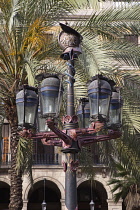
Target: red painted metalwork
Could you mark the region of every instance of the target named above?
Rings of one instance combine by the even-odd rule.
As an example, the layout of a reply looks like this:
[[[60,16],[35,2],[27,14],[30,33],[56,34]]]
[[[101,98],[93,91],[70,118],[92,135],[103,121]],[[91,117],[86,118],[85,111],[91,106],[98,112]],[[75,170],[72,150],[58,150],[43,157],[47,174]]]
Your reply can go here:
[[[30,139],[32,138],[41,139],[42,143],[45,145],[50,145],[62,147],[64,149],[69,148],[72,146],[72,142],[76,140],[80,149],[83,146],[88,146],[88,145],[96,142],[105,141],[118,138],[121,136],[121,132],[117,130],[116,131],[112,130],[108,130],[108,133],[105,135],[100,135],[96,136],[95,134],[100,131],[101,131],[104,125],[104,124],[99,122],[95,122],[91,124],[90,128],[86,128],[80,129],[82,128],[72,129],[68,130],[66,135],[66,130],[61,130],[57,128],[53,120],[51,119],[47,120],[47,122],[48,127],[54,132],[47,132],[34,134],[31,130],[27,130],[25,129],[22,131],[20,131],[20,135]]]

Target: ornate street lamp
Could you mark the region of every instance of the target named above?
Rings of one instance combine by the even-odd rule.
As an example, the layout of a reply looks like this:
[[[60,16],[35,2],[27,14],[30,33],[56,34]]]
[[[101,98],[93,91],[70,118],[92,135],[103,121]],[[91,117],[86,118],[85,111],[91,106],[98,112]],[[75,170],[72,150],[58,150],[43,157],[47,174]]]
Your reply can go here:
[[[74,91],[74,84],[75,80],[74,77],[75,73],[74,63],[79,54],[82,53],[81,46],[82,36],[76,31],[67,25],[61,24],[60,25],[63,31],[59,34],[59,43],[63,51],[61,57],[63,60],[67,60],[67,70],[64,75],[58,75],[42,73],[42,74],[35,76],[39,83],[39,97],[38,128],[38,132],[35,134],[31,132],[20,132],[20,135],[30,138],[40,139],[44,145],[50,145],[59,146],[63,148],[61,151],[65,154],[66,159],[63,163],[65,174],[65,205],[68,210],[76,210],[77,206],[77,200],[76,171],[78,167],[77,153],[81,150],[82,146],[90,145],[96,142],[109,140],[117,138],[121,136],[121,133],[118,127],[114,129],[112,128],[104,135],[99,135],[99,132],[102,128],[107,129],[105,125],[109,119],[109,111],[111,95],[113,100],[112,90],[115,83],[112,81],[101,75],[97,75],[93,77],[88,86],[88,99],[86,98],[81,99],[79,107],[77,111],[77,115],[75,114]],[[35,119],[38,102],[37,95],[35,89],[27,86],[27,88],[25,88],[17,94],[16,100],[18,117],[18,122],[21,127],[25,127],[27,130],[31,128],[37,120]],[[63,90],[61,79],[63,76],[67,76],[66,112],[66,115],[64,116],[62,121],[63,125],[63,130],[59,129],[56,124],[60,109]],[[91,209],[94,210],[94,203],[92,198],[90,205]],[[111,109],[110,110],[114,110],[115,103],[112,101]],[[117,110],[115,113],[112,111],[112,116],[119,113]],[[45,207],[45,199],[42,204],[42,208]],[[42,128],[40,122],[45,124]],[[78,118],[80,127],[78,127]]]
[[[33,87],[26,85],[24,85],[22,90],[19,91],[16,96],[17,116],[18,114],[18,125],[23,128],[23,127],[28,128],[30,128],[35,127],[36,121],[36,117],[38,105],[38,102],[37,89]]]

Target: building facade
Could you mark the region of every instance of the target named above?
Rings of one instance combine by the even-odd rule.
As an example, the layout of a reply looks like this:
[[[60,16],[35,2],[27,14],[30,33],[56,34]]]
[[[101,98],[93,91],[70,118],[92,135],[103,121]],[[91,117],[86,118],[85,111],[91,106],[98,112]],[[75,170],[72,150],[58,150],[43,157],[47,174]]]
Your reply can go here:
[[[32,169],[33,177],[33,187],[27,174],[23,176],[23,210],[41,210],[41,205],[44,199],[44,189],[45,191],[45,200],[47,204],[47,210],[65,210],[65,173],[63,169],[62,162],[57,163],[55,162],[50,164],[41,162],[40,158],[39,161],[34,164]],[[110,177],[105,166],[98,164],[94,165],[96,172],[95,180],[92,186],[92,193],[93,199],[95,203],[95,210],[99,209],[106,210],[122,210],[122,199],[116,204],[113,200],[113,195],[111,192],[111,186],[107,185]],[[85,175],[81,173],[80,166],[77,172],[77,183],[78,205],[78,210],[90,210],[89,204],[91,200],[91,185],[89,181]],[[8,209],[9,198],[10,188],[10,177],[8,174],[8,170],[10,170],[10,162],[7,162],[7,164],[3,164],[0,170],[0,210],[4,210]],[[44,178],[45,180],[45,189],[44,186]]]
[[[47,204],[47,210],[65,210],[65,174],[63,166],[63,162],[65,161],[65,157],[59,148],[51,146],[46,146],[42,144],[40,140],[34,140],[33,164],[32,171],[33,181],[33,185],[32,185],[29,177],[26,173],[23,177],[23,210],[42,210],[41,205],[44,199]],[[116,204],[113,200],[113,195],[111,192],[111,186],[107,185],[110,177],[108,169],[100,160],[97,148],[95,146],[93,153],[94,153],[93,162],[93,166],[96,172],[95,181],[91,184],[86,175],[82,173],[80,166],[77,170],[77,185],[78,207],[79,210],[90,210],[89,204],[92,197],[95,203],[95,210],[99,209],[106,210],[122,210],[122,199]],[[10,177],[9,173],[10,167],[10,135],[9,137],[10,129],[9,124],[5,121],[2,131],[2,142],[1,146],[2,158],[2,164],[0,170],[0,210],[7,210],[9,202],[10,194]]]

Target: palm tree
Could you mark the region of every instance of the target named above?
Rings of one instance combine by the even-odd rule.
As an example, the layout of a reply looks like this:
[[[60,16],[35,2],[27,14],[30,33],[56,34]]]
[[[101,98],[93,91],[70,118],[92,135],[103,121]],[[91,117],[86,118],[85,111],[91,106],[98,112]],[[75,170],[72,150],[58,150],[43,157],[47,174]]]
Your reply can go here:
[[[126,43],[126,41],[122,40],[122,36],[126,34],[139,34],[139,25],[138,27],[139,16],[137,12],[135,12],[139,6],[134,6],[130,11],[126,7],[124,11],[120,10],[113,10],[109,9],[107,13],[107,11],[102,12],[97,15],[93,15],[89,23],[89,28],[84,32],[91,37],[99,37],[100,43],[105,52],[114,59],[119,62],[117,67],[113,69],[103,68],[99,68],[98,64],[98,60],[92,64],[96,65],[97,72],[106,73],[109,77],[114,79],[118,85],[122,87],[121,91],[123,98],[124,102],[123,109],[123,133],[122,137],[118,140],[114,141],[101,143],[100,146],[102,151],[102,155],[111,168],[114,176],[117,175],[116,179],[111,180],[110,184],[116,184],[113,189],[113,193],[118,189],[121,191],[115,195],[117,201],[121,198],[125,198],[125,203],[128,209],[132,209],[132,207],[138,207],[140,203],[136,202],[136,196],[139,200],[139,195],[140,169],[139,164],[140,158],[139,154],[140,154],[138,143],[139,144],[140,115],[139,106],[139,78],[140,80],[139,71],[140,64],[139,61],[139,53],[140,55],[139,47],[131,43]],[[122,167],[126,175],[120,171],[116,175],[117,167],[117,166]],[[115,158],[117,158],[121,165],[117,164],[114,165],[114,160],[113,156],[115,153]],[[137,16],[133,17],[134,12]],[[125,67],[126,65],[131,67],[127,68]],[[120,68],[122,64],[123,68]],[[122,178],[120,181],[119,177]],[[132,18],[132,21],[129,20]]]
[[[115,178],[113,178],[109,181],[109,185],[111,185],[113,184],[112,192],[114,193],[115,191],[114,197],[115,202],[118,202],[120,198],[123,199],[124,199],[124,203],[126,207],[127,210],[130,210],[134,208],[139,208],[140,206],[140,193],[139,178],[140,178],[138,173],[134,172],[130,166],[130,168],[122,163],[118,163],[116,162],[114,166],[116,171]],[[119,192],[115,192],[117,191]]]
[[[114,184],[112,191],[115,192],[115,196],[114,196],[116,203],[119,199],[123,198],[127,210],[140,207],[140,192],[139,188],[140,178],[140,159],[139,136],[139,78],[140,80],[139,75],[130,75],[126,77],[125,78],[125,82],[124,95],[125,101],[123,113],[124,114],[123,125],[123,137],[117,142],[115,143],[116,147],[115,147],[119,154],[118,163],[113,165],[114,169],[112,175],[115,177],[110,180],[109,184]],[[115,190],[119,190],[118,194]]]
[[[83,43],[83,54],[80,60],[80,68],[78,68],[77,77],[79,79],[76,84],[77,89],[76,96],[80,97],[82,91],[84,96],[86,91],[85,82],[85,77],[87,81],[90,76],[100,73],[104,74],[116,81],[116,84],[121,87],[121,92],[123,99],[123,115],[122,138],[108,142],[98,143],[102,153],[102,157],[111,168],[112,175],[115,176],[117,167],[119,164],[114,164],[114,158],[117,158],[126,173],[123,180],[119,181],[118,177],[123,178],[121,173],[117,173],[117,178],[112,180],[112,184],[118,183],[118,185],[114,187],[113,192],[120,188],[120,193],[116,194],[117,200],[121,198],[125,198],[125,202],[127,209],[131,209],[133,207],[139,207],[138,200],[136,203],[136,198],[139,198],[140,166],[139,168],[140,157],[139,142],[140,120],[139,97],[140,75],[139,76],[140,64],[139,59],[140,51],[139,47],[132,43],[128,43],[122,37],[126,35],[139,35],[139,24],[138,24],[140,17],[138,13],[139,5],[135,5],[130,9],[129,5],[124,10],[120,9],[115,10],[111,8],[97,14],[93,14],[89,22],[87,22],[87,27],[84,27],[82,23],[77,25],[84,38]],[[90,169],[91,160],[89,162],[89,152],[88,157],[83,164],[87,166],[87,161]],[[87,175],[94,172],[86,167],[88,171]],[[85,153],[83,157],[87,157]]]

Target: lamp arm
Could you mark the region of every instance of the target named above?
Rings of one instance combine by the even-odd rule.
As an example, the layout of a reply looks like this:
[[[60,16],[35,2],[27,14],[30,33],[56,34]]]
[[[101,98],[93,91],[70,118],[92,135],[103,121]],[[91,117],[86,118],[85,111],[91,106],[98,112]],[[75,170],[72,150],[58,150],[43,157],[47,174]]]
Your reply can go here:
[[[51,145],[54,146],[62,147],[62,140],[55,140],[51,139],[47,141],[46,142],[46,138],[42,138],[44,139],[41,139],[42,144],[44,145],[51,146]]]
[[[91,136],[82,136],[81,138],[79,135],[77,139],[80,147],[89,145],[90,144],[97,142],[105,141],[118,138],[121,136],[121,132],[120,131],[116,131],[110,130],[107,135]]]
[[[52,119],[48,119],[47,122],[48,127],[56,134],[58,138],[62,139],[65,144],[65,145],[69,146],[73,145],[72,144],[73,139],[65,133],[57,128],[55,125],[54,121]]]

